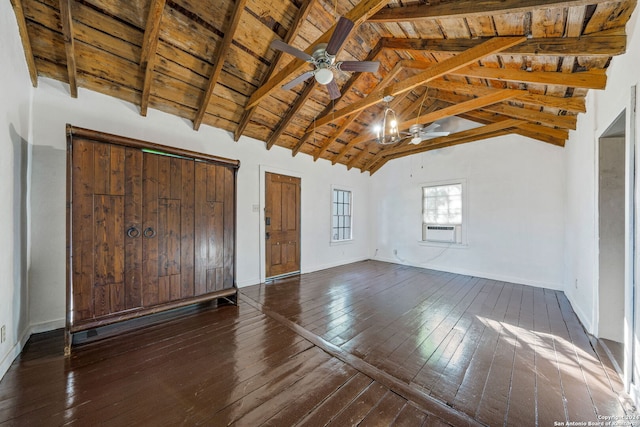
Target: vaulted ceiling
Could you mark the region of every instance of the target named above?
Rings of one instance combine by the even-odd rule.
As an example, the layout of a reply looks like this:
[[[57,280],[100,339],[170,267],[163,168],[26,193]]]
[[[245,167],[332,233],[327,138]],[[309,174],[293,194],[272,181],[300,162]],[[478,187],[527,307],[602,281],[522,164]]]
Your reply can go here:
[[[587,90],[605,88],[606,70],[612,57],[626,52],[625,27],[637,0],[610,1],[592,0],[559,1],[555,0],[46,0],[11,0],[16,14],[32,83],[36,86],[40,75],[68,83],[70,96],[78,97],[78,86],[135,103],[144,117],[150,107],[191,120],[196,131],[204,124],[231,131],[237,140],[244,135],[292,150],[293,155],[305,153],[373,173],[393,158],[512,133],[526,136],[544,143],[563,146],[571,129],[575,129],[577,114],[584,112]],[[287,91],[280,86],[312,68],[309,63],[270,47],[275,38],[311,54],[317,44],[329,40],[341,15],[355,24],[336,59],[380,61],[378,72],[334,72],[342,96],[332,101],[325,87],[311,78]],[[479,126],[411,145],[407,139],[392,145],[377,144],[372,124],[380,122],[385,105],[393,108],[404,132],[413,124],[427,125],[454,115],[475,122]]]

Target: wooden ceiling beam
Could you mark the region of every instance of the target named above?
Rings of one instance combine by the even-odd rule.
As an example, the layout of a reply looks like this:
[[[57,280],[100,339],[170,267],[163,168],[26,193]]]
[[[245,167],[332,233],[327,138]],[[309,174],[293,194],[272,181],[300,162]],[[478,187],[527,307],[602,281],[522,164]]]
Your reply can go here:
[[[583,56],[606,57],[621,55],[626,52],[627,38],[623,28],[619,29],[609,30],[582,37],[552,38],[536,38],[528,39],[519,45],[508,48],[500,53],[506,55],[549,56]],[[462,52],[484,42],[487,38],[469,39],[427,39],[405,38],[382,38],[380,42],[383,48],[397,50],[442,53],[453,53]]]
[[[256,90],[249,99],[245,108],[250,108],[256,105],[274,90],[282,85],[286,79],[301,69],[307,62],[301,59],[296,58],[290,62],[266,83]],[[352,32],[360,25],[388,3],[388,0],[363,0],[344,16],[353,22],[354,26]],[[336,27],[335,23],[331,28],[322,35],[304,51],[311,55],[316,45],[320,43],[327,43]]]
[[[140,113],[143,117],[147,115],[151,89],[151,85],[155,63],[158,40],[159,40],[159,31],[166,0],[152,0],[150,5],[147,19],[141,52],[140,67],[144,72],[144,78],[140,106]]]
[[[450,105],[444,108],[421,115],[413,119],[403,122],[398,125],[398,129],[402,131],[409,128],[412,124],[423,124],[433,122],[444,118],[453,116],[478,109],[513,97],[515,91],[505,89],[499,93],[487,95],[456,104]],[[388,146],[382,150],[367,163],[365,169],[368,169],[376,160],[398,147]]]
[[[60,0],[60,14],[62,27],[62,31],[64,42],[66,55],[67,71],[70,93],[71,97],[77,98],[78,94],[77,79],[77,72],[75,52],[75,42],[71,7],[72,9],[71,0]]]
[[[548,113],[537,110],[512,106],[505,103],[494,103],[496,104],[484,106],[483,110],[513,118],[525,120],[529,122],[537,122],[545,125],[548,127],[557,127],[567,129],[575,129],[578,117],[570,115],[560,115]],[[464,95],[460,95],[450,92],[445,92],[437,91],[433,96],[441,100],[455,105],[461,103],[474,99]]]
[[[519,120],[510,119],[456,133],[441,137],[434,138],[423,142],[417,145],[411,145],[394,148],[384,151],[382,155],[375,161],[370,163],[366,169],[372,174],[376,172],[385,163],[390,160],[427,151],[458,145],[498,136],[510,133],[508,129],[517,127],[527,122]]]
[[[584,6],[603,3],[609,0],[503,0],[499,1],[491,0],[459,0],[432,4],[429,3],[409,6],[384,8],[370,18],[370,22],[384,23],[405,22],[411,22],[429,19],[442,19],[460,17],[470,18],[490,15],[494,13],[522,13],[531,12],[541,8],[562,8]]]
[[[508,89],[503,89],[493,93],[448,106],[431,112],[428,112],[417,117],[398,124],[398,129],[402,131],[407,129],[414,124],[424,124],[433,122],[444,118],[453,116],[478,109],[510,99],[517,95],[519,91]]]
[[[376,90],[360,101],[355,102],[349,106],[334,113],[333,112],[322,117],[317,120],[316,126],[320,126],[332,122],[337,119],[365,109],[380,102],[387,96],[396,96],[424,84],[464,67],[489,55],[494,54],[524,41],[526,37],[496,37],[465,51],[453,57],[444,60],[433,65],[424,71],[404,80],[401,82],[391,85],[384,89]]]
[[[194,129],[198,130],[201,124],[209,104],[212,95],[219,78],[233,40],[233,38],[239,24],[241,15],[244,11],[247,0],[236,0],[234,10],[228,27],[224,35],[221,45],[217,51],[217,59],[213,70],[209,80],[208,86],[199,107],[194,120]]]
[[[553,145],[559,146],[563,147],[568,137],[568,131],[565,129],[555,129],[540,125],[531,123],[525,123],[517,128],[514,132],[523,136]],[[511,118],[482,110],[477,110],[459,115],[459,117],[482,124],[489,124],[504,120],[508,120]]]
[[[552,107],[574,113],[580,113],[586,111],[585,97],[559,97],[547,95],[533,94],[525,90],[519,90],[519,94],[513,100],[537,107]],[[447,81],[439,79],[430,82],[429,87],[449,92],[453,92],[470,96],[482,96],[502,89],[500,89],[463,83]]]
[[[303,90],[292,107],[290,108],[285,116],[278,125],[267,141],[266,147],[269,151],[280,137],[286,128],[306,102],[317,84],[316,79],[310,79],[306,84]]]
[[[308,0],[300,8],[293,24],[283,40],[285,43],[290,44],[297,37],[302,25],[306,20],[316,0]],[[237,142],[244,132],[247,126],[257,109],[257,105],[250,108],[245,109],[241,119],[234,133],[234,140]],[[283,52],[276,50],[276,53],[267,72],[266,73],[261,82],[261,86],[266,84],[282,61],[283,56]]]
[[[24,52],[30,79],[33,87],[38,87],[38,75],[35,61],[27,28],[26,20],[21,0],[10,0],[16,16],[19,32]]]
[[[478,66],[470,66],[450,73],[450,74],[459,76],[510,82],[532,84],[555,85],[592,89],[604,89],[607,81],[606,70],[600,69],[588,71],[568,73],[545,71],[527,71],[515,69],[497,68],[493,68]]]

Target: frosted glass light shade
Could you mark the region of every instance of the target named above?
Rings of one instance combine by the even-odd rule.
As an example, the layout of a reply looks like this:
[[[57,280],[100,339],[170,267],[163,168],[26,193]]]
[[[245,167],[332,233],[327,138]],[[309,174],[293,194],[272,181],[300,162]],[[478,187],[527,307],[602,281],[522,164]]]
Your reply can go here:
[[[315,76],[316,81],[321,84],[325,85],[329,83],[333,80],[333,74],[331,70],[326,68],[324,68],[316,71]]]

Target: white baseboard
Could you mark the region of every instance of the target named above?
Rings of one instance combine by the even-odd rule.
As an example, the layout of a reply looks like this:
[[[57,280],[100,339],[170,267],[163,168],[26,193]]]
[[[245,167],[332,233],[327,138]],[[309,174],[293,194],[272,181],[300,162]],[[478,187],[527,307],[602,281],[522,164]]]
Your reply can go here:
[[[62,319],[31,325],[22,333],[19,339],[11,349],[5,356],[0,363],[0,381],[8,371],[12,364],[19,355],[26,344],[31,335],[38,333],[51,331],[57,329],[65,327],[65,320]]]
[[[470,270],[462,268],[452,268],[447,266],[433,265],[426,265],[414,264],[397,258],[375,257],[375,260],[421,268],[458,274],[483,278],[492,280],[496,280],[511,283],[525,285],[562,291],[564,290],[564,285],[560,283],[556,283],[539,281],[496,273],[492,273],[474,270]]]
[[[303,269],[302,274],[314,272],[336,267],[353,263],[369,260],[370,258],[366,256],[364,257],[360,257],[349,259],[345,259],[331,263],[321,264],[309,267]]]
[[[576,304],[571,293],[565,291],[565,294],[570,303],[573,310],[576,314],[578,318],[587,332],[592,335],[594,334],[593,324],[589,321],[590,317],[586,316],[579,304]]]

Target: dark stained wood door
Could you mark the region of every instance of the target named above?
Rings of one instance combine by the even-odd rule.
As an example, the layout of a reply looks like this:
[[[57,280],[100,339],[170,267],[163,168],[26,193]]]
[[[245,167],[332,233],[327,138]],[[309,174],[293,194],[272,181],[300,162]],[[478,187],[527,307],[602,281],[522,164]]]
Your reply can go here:
[[[143,171],[143,219],[140,239],[143,243],[142,269],[143,273],[143,306],[147,307],[181,299],[193,295],[194,267],[194,249],[193,245],[194,235],[194,162],[191,160],[144,152]]]
[[[74,323],[80,323],[115,315],[124,311],[146,308],[234,288],[235,222],[235,177],[233,168],[175,156],[146,152],[139,149],[78,139],[73,143],[72,223],[73,291]]]
[[[141,226],[141,174],[130,171],[139,171],[142,164],[142,154],[139,150],[82,140],[75,140],[73,147],[73,170],[72,197],[73,202],[72,225],[73,242],[72,246],[73,268],[72,272],[73,286],[73,318],[80,321],[99,317],[141,306],[141,272],[139,268],[142,259]]]
[[[299,272],[300,268],[300,212],[301,178],[271,173],[266,173],[265,198],[265,216],[266,274],[267,278]]]

